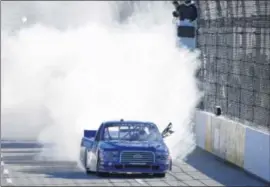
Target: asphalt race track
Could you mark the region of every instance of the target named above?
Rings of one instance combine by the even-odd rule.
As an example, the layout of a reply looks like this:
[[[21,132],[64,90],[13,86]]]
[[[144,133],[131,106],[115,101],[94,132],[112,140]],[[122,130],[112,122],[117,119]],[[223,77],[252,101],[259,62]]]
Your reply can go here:
[[[76,163],[68,162],[53,162],[44,160],[38,161],[34,159],[36,154],[40,151],[41,147],[34,142],[25,142],[1,141],[1,186],[8,186],[12,185],[17,186],[95,186],[188,186],[266,186],[267,184],[253,176],[246,173],[240,169],[225,163],[208,153],[198,148],[189,156],[185,162],[174,163],[173,171],[164,178],[163,179],[138,176],[124,176],[116,175],[106,178],[99,178],[94,175],[87,175],[77,167]]]

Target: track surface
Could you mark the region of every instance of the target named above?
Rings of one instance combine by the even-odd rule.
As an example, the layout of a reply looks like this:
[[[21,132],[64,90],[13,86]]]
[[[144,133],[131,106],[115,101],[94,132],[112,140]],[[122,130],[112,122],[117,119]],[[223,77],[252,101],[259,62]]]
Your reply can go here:
[[[210,154],[198,148],[189,156],[185,162],[180,162],[174,163],[173,170],[163,179],[147,177],[143,177],[138,175],[134,176],[121,176],[117,175],[106,178],[99,178],[94,175],[87,175],[77,167],[76,163],[68,162],[55,162],[43,160],[35,161],[35,157],[41,148],[35,142],[20,142],[2,141],[1,146],[1,174],[1,186],[13,185],[20,186],[81,186],[188,186],[260,186],[265,186],[267,184],[239,169],[224,163]]]

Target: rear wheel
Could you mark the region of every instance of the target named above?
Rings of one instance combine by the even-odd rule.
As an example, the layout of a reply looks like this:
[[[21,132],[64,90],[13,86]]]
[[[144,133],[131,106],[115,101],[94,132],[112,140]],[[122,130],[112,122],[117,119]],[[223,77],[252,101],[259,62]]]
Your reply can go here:
[[[163,178],[166,176],[166,173],[156,173],[155,172],[154,177]]]

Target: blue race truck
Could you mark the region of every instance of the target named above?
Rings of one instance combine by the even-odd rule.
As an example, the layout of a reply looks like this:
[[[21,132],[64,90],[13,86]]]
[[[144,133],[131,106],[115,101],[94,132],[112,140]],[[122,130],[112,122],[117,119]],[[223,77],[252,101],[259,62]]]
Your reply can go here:
[[[162,133],[160,133],[156,125],[150,122],[134,121],[127,121],[122,120],[118,121],[108,121],[101,124],[98,130],[84,130],[84,136],[81,141],[80,155],[80,159],[87,173],[95,172],[99,176],[107,176],[111,173],[125,173],[123,174],[136,173],[150,174],[158,177],[165,177],[167,171],[172,170],[172,161],[169,150],[163,139],[173,133],[171,123],[166,127]]]

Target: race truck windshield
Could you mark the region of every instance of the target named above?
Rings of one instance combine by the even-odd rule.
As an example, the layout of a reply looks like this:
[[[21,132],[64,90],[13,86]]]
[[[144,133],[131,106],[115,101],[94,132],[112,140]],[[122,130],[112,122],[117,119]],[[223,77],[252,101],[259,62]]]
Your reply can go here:
[[[132,123],[128,124],[118,123],[113,123],[115,124],[110,124],[105,126],[102,139],[106,141],[120,140],[121,141],[158,141],[162,140],[162,137],[156,125],[149,123]]]

